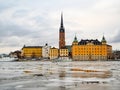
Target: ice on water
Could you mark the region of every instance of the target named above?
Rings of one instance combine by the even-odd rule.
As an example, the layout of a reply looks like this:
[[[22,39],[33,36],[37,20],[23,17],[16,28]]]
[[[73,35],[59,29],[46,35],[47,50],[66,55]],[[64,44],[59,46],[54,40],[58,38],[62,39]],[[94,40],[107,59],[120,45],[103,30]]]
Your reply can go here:
[[[0,90],[26,90],[24,89],[31,90],[54,90],[52,89],[57,90],[119,90],[120,86],[120,61],[85,61],[67,62],[52,62],[44,61],[46,62],[37,61],[33,61],[15,62],[2,62],[4,61],[0,62]],[[96,74],[97,73],[101,75],[103,75],[103,72],[99,72],[100,71],[110,71],[112,75],[106,78],[107,77],[97,77]],[[84,72],[84,70],[97,70],[98,72]],[[71,69],[75,69],[73,68],[78,68],[82,71],[71,71]],[[92,76],[88,76],[84,77],[84,74],[90,75]],[[61,76],[59,75],[62,74]],[[77,73],[77,77],[76,75]]]

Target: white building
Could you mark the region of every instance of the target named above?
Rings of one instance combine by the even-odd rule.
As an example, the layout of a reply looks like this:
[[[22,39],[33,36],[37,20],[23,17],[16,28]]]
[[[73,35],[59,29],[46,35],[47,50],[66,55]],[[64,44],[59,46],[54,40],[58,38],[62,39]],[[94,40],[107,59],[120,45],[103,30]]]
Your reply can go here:
[[[45,46],[42,47],[42,57],[45,58],[49,58],[49,53],[51,46],[47,46],[49,45],[46,43]]]

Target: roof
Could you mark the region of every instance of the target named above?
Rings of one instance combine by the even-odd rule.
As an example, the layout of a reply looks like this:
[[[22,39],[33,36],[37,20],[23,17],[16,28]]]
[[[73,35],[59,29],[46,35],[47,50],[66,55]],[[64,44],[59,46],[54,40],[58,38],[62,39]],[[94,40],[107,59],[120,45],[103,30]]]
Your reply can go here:
[[[42,46],[25,46],[22,48],[42,48]]]
[[[75,35],[73,43],[74,42],[78,42],[77,37]]]
[[[71,51],[71,45],[66,45],[65,47],[67,48],[70,53]]]
[[[59,48],[51,47],[53,48],[49,48],[52,49],[57,49]]]
[[[107,46],[112,47],[112,46],[107,44]]]
[[[89,39],[83,40],[83,39],[77,44],[80,45],[87,45],[89,43],[93,43],[95,45],[100,45],[103,44],[99,41],[97,40],[99,39],[92,40],[94,39],[87,40]]]
[[[104,35],[101,41],[101,42],[105,42],[106,44],[106,42]]]

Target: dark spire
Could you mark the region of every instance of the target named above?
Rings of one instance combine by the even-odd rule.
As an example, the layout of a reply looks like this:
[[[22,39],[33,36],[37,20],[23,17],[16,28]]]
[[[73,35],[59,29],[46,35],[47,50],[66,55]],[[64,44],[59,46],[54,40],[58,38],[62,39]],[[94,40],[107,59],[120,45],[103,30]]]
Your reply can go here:
[[[75,34],[74,41],[74,42],[78,42],[76,35]]]
[[[63,27],[63,14],[61,12],[61,27]]]
[[[22,47],[27,47],[25,45]]]
[[[78,45],[78,41],[76,36],[75,34],[74,40],[72,44],[73,45]]]
[[[104,36],[103,34],[102,41],[106,41]]]
[[[105,40],[104,34],[101,41],[103,43],[107,43],[106,38]]]
[[[65,30],[63,24],[63,14],[61,12],[61,21],[59,31],[59,48],[61,48],[65,47]]]
[[[63,24],[63,13],[61,13],[61,21],[60,28],[60,32],[65,32],[65,30]]]

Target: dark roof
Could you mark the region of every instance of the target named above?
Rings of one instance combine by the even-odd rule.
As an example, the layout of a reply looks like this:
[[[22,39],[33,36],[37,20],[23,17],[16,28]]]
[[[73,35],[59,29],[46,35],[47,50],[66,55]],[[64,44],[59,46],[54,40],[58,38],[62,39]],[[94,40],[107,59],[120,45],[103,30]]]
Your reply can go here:
[[[103,44],[99,41],[97,40],[99,39],[93,40],[94,39],[88,40],[89,39],[83,40],[83,39],[77,44],[80,45],[87,45],[89,43],[93,43],[95,45],[100,45]]]
[[[42,46],[25,46],[22,48],[42,48]]]

